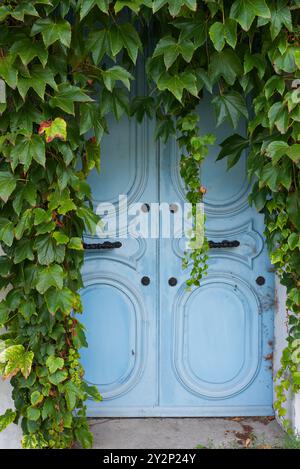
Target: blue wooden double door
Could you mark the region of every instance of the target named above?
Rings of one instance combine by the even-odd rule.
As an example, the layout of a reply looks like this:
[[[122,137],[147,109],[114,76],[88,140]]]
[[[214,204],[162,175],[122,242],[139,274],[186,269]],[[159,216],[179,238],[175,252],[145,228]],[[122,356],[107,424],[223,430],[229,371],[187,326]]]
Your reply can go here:
[[[248,205],[249,183],[246,173],[246,154],[232,170],[226,171],[226,161],[215,161],[219,150],[217,143],[210,151],[202,171],[202,183],[207,189],[205,205],[207,237],[217,243],[223,240],[239,240],[237,247],[210,248],[208,274],[199,287],[187,292],[186,283],[188,272],[182,269],[181,260],[185,247],[185,239],[178,237],[167,238],[162,235],[159,221],[153,222],[159,235],[150,237],[127,236],[125,225],[120,228],[120,238],[102,239],[86,236],[87,243],[120,241],[123,245],[115,249],[87,250],[83,271],[84,287],[82,294],[84,308],[82,320],[85,325],[89,347],[82,350],[82,361],[86,371],[85,379],[90,383],[97,385],[103,397],[102,403],[88,402],[88,416],[211,416],[272,415],[272,363],[271,358],[273,334],[274,278],[263,238],[264,224],[263,216]],[[146,120],[142,125],[125,118],[119,122],[110,121],[110,134],[104,139],[100,174],[93,172],[90,178],[95,206],[102,202],[107,202],[115,207],[117,219],[125,219],[126,204],[119,205],[119,195],[127,195],[127,205],[143,203],[143,209],[150,215],[153,202],[171,204],[171,213],[176,216],[176,207],[183,207],[185,190],[179,173],[179,152],[173,140],[162,146],[155,141],[153,123]],[[219,143],[233,131],[225,125],[216,128],[213,110],[208,97],[199,106],[201,132],[216,132]]]

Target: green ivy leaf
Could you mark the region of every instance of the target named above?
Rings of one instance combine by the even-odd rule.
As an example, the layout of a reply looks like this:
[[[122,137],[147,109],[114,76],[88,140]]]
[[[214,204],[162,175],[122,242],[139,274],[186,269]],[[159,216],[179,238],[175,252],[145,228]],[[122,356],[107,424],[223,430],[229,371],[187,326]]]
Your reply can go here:
[[[97,226],[100,220],[99,216],[95,214],[92,210],[83,207],[79,207],[76,213],[78,217],[82,219],[89,233],[94,234],[96,233]]]
[[[104,13],[108,14],[109,6],[109,0],[80,0],[80,20],[82,21],[85,16],[96,6]]]
[[[76,438],[84,449],[88,449],[92,447],[93,441],[93,436],[89,429],[85,427],[77,427],[75,430],[75,434]]]
[[[288,125],[288,121],[289,117],[288,115],[288,111],[284,104],[281,102],[275,102],[270,108],[268,112],[269,123],[271,128],[272,129],[275,125],[280,132],[280,133],[284,134],[286,132]]]
[[[38,225],[42,223],[49,222],[51,221],[51,213],[50,213],[39,207],[38,207],[34,209],[34,225]]]
[[[166,69],[170,68],[179,56],[182,56],[186,62],[190,62],[195,51],[195,47],[192,41],[179,37],[178,41],[171,36],[165,36],[159,41],[153,53],[153,57],[163,56]]]
[[[68,244],[68,248],[70,249],[77,250],[83,250],[83,246],[82,239],[78,237],[72,237],[69,242]]]
[[[16,187],[16,180],[15,176],[11,173],[7,171],[0,171],[0,198],[5,202],[7,202],[10,196],[13,192]]]
[[[47,63],[48,57],[48,52],[44,45],[39,42],[35,42],[31,39],[27,38],[24,34],[24,37],[18,41],[14,42],[10,50],[10,54],[14,57],[19,56],[25,66],[27,66],[33,59],[37,57],[40,61],[43,67],[45,67]]]
[[[1,23],[3,21],[11,14],[12,10],[11,6],[9,5],[5,5],[0,7],[0,19]]]
[[[49,398],[46,398],[43,405],[42,412],[42,419],[44,420],[48,418],[49,417],[54,417],[56,413],[55,405],[53,399]]]
[[[34,315],[36,314],[36,306],[35,301],[31,298],[27,298],[25,302],[20,305],[19,310],[22,315],[27,322],[30,322],[30,318]]]
[[[285,26],[289,31],[293,30],[292,20],[290,8],[288,6],[285,0],[277,0],[276,5],[270,6],[271,14],[271,22],[270,27],[271,37],[273,41],[277,37],[283,26]]]
[[[237,134],[233,134],[226,139],[221,143],[221,150],[217,158],[217,161],[222,159],[226,157],[228,158],[227,165],[227,169],[232,168],[239,160],[241,156],[243,151],[249,146],[249,140]]]
[[[14,57],[9,55],[9,56],[0,57],[0,76],[11,88],[15,89],[17,85],[18,75],[18,70],[14,67],[13,62],[14,64]]]
[[[225,43],[225,25],[220,22],[216,22],[211,25],[211,26],[209,30],[209,35],[212,41],[214,46],[217,51],[221,51],[224,47]]]
[[[265,97],[268,99],[276,92],[280,93],[280,95],[283,95],[285,88],[285,82],[283,78],[279,76],[273,75],[266,83],[264,89]]]
[[[67,405],[67,408],[71,411],[75,408],[76,404],[76,399],[77,401],[76,395],[73,391],[67,388],[65,392],[65,397]]]
[[[288,148],[287,152],[286,152],[290,159],[299,167],[300,159],[300,144],[294,144]]]
[[[104,84],[111,93],[113,89],[116,81],[121,81],[129,91],[130,89],[130,80],[133,80],[134,77],[130,74],[127,70],[120,66],[113,66],[107,70],[102,72],[102,75]]]
[[[34,245],[34,250],[37,251],[38,259],[40,264],[44,265],[48,265],[54,262],[56,258],[56,256],[55,249],[56,245],[55,241],[51,239],[48,235],[44,235],[46,236],[40,236],[36,238]]]
[[[0,217],[0,240],[4,242],[6,245],[10,247],[12,245],[14,237],[14,226],[12,222],[8,219]]]
[[[278,177],[280,172],[280,168],[275,166],[274,167],[272,163],[267,163],[263,168],[260,174],[259,182],[259,186],[260,188],[266,185],[273,191],[276,192],[277,190]]]
[[[36,289],[40,292],[38,293],[44,294],[50,287],[54,287],[58,289],[62,289],[63,287],[64,272],[61,266],[57,264],[52,264],[52,265],[38,269],[37,274],[37,280]]]
[[[236,128],[241,117],[248,118],[248,113],[245,101],[242,95],[235,91],[231,91],[225,94],[217,96],[211,101],[215,105],[217,117],[217,125],[220,125],[226,119],[230,122],[233,127]]]
[[[282,157],[286,154],[288,149],[289,149],[289,145],[286,142],[282,141],[273,141],[267,146],[266,150],[266,154],[272,159],[272,164],[277,164]]]
[[[154,0],[153,3],[153,12],[155,13],[159,10],[165,5],[168,4],[168,8],[171,15],[173,16],[177,16],[183,6],[185,6],[189,9],[196,12],[197,4],[196,0]]]
[[[233,85],[237,77],[242,75],[243,69],[239,58],[237,54],[231,49],[227,48],[220,52],[215,52],[211,57],[209,68],[209,73],[213,82],[217,81],[221,76],[229,85]]]
[[[95,386],[90,386],[86,383],[84,381],[83,386],[83,387],[85,391],[89,396],[93,398],[93,400],[98,401],[98,402],[102,401],[102,398],[97,387]]]
[[[128,96],[124,89],[119,88],[115,88],[112,94],[106,89],[103,90],[102,99],[102,109],[101,107],[102,116],[112,111],[117,120],[120,120],[123,114],[128,111]]]
[[[44,397],[39,391],[35,391],[31,394],[31,398],[30,398],[32,406],[35,406],[39,404],[43,401]]]
[[[34,407],[28,407],[27,410],[27,417],[29,420],[36,421],[40,418],[40,410]]]
[[[57,370],[61,370],[64,366],[64,360],[60,357],[56,357],[52,355],[53,356],[49,356],[46,361],[46,365],[48,368],[51,374],[55,373]]]
[[[69,241],[69,237],[62,232],[60,231],[55,231],[52,235],[55,240],[56,240],[57,244],[67,244]]]
[[[13,158],[15,168],[19,162],[24,165],[24,171],[27,172],[30,166],[33,159],[44,167],[46,159],[45,154],[45,144],[43,140],[40,136],[36,135],[20,137],[18,137],[16,144],[11,153],[11,157]]]
[[[7,409],[4,414],[3,413],[0,417],[0,433],[12,423],[13,423],[16,418],[17,414],[16,412],[11,409]]]
[[[33,25],[31,31],[31,36],[34,36],[40,33],[42,34],[43,40],[47,49],[51,45],[57,41],[60,41],[65,47],[70,47],[71,39],[71,26],[69,22],[65,20],[59,20],[55,22],[48,18],[44,18],[42,19],[38,19]]]
[[[204,26],[203,28],[203,23],[199,17],[191,18],[193,17],[186,18],[182,17],[178,17],[173,23],[174,26],[180,30],[180,35],[182,39],[187,40],[192,39],[195,46],[197,48],[204,44],[206,40],[206,32]]]
[[[120,26],[119,29],[120,39],[124,48],[126,49],[129,56],[133,63],[135,64],[137,59],[138,51],[142,49],[142,44],[139,36],[136,30],[133,25],[129,23],[125,23],[125,24]]]
[[[49,311],[53,316],[59,309],[64,315],[69,315],[73,307],[74,297],[72,291],[66,288],[59,290],[52,288],[45,293],[45,298]]]
[[[26,231],[30,231],[33,225],[33,221],[32,220],[33,216],[32,209],[28,209],[23,212],[23,213],[18,223],[15,228],[15,239],[20,240],[23,236]]]
[[[93,100],[77,86],[73,86],[69,84],[64,83],[58,86],[58,90],[54,96],[54,97],[50,99],[49,104],[53,107],[57,107],[61,109],[67,113],[74,115],[74,102],[92,102]]]
[[[11,259],[3,255],[1,255],[0,258],[0,276],[5,277],[9,275],[11,271],[12,267],[12,263]]]
[[[104,128],[105,124],[101,115],[101,111],[98,105],[89,103],[83,103],[80,107],[80,136],[88,132],[92,129],[94,133],[97,145],[99,145],[104,132]]]
[[[180,74],[172,75],[165,73],[160,77],[157,83],[158,89],[164,91],[162,90],[167,90],[171,92],[175,96],[177,100],[181,102],[184,89],[186,90],[194,96],[198,96],[198,92],[196,76],[192,72],[185,71]]]
[[[266,18],[271,18],[271,13],[265,1],[266,0],[236,0],[231,7],[230,13],[230,17],[238,22],[245,31],[249,30],[256,16]]]
[[[32,88],[38,95],[44,101],[45,90],[47,85],[51,86],[55,91],[57,88],[53,73],[49,68],[44,68],[39,65],[34,65],[31,69],[29,74],[25,77],[19,77],[17,85],[18,90],[24,101],[29,89]]]
[[[294,58],[296,65],[298,68],[299,70],[300,68],[300,50],[295,50],[294,53]]]
[[[287,201],[287,211],[289,216],[291,220],[298,230],[300,230],[300,198],[298,192],[293,192],[288,194]]]
[[[10,13],[13,18],[19,21],[24,21],[24,17],[25,15],[34,16],[39,16],[38,12],[32,4],[26,1],[21,1],[12,11],[11,13]]]
[[[66,371],[56,371],[56,372],[50,375],[49,378],[50,383],[54,384],[52,385],[57,385],[61,383],[66,380],[68,376],[68,372]]]
[[[291,233],[289,236],[288,241],[288,245],[291,250],[293,250],[297,247],[298,248],[300,248],[300,238],[298,233]]]
[[[112,52],[112,56],[117,55],[113,53],[111,44],[109,45],[109,40],[112,41],[113,33],[113,29],[109,32],[103,29],[99,31],[92,31],[90,32],[86,42],[86,50],[91,52],[93,60],[96,65],[100,63],[105,54],[108,54],[110,48]]]
[[[4,323],[5,324],[9,317],[10,310],[7,305],[5,301],[2,300],[0,303],[0,327],[3,327]]]
[[[266,64],[265,60],[262,56],[261,54],[251,54],[247,51],[244,58],[244,70],[245,74],[247,74],[255,68],[258,70],[258,75],[260,79],[262,79],[265,73],[266,68]]]
[[[32,249],[32,244],[31,240],[27,239],[26,239],[19,241],[15,248],[14,255],[14,264],[18,264],[22,262],[26,259],[27,259],[32,261],[34,259],[34,255]]]

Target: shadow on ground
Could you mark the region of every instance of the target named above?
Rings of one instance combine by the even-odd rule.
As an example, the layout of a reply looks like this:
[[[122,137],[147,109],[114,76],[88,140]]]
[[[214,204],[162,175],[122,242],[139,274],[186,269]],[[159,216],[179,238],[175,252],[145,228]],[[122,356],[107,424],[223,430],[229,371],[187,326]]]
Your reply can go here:
[[[285,434],[273,417],[235,417],[233,418],[108,418],[90,419],[90,426],[94,436],[94,448],[111,449],[170,449],[219,448],[258,448],[269,449],[282,447],[286,439]]]

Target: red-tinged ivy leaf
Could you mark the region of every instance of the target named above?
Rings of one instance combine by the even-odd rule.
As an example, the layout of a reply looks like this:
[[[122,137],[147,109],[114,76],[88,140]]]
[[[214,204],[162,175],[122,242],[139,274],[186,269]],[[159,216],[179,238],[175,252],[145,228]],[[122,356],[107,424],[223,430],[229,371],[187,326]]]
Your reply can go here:
[[[66,141],[67,135],[66,125],[66,121],[63,119],[58,117],[53,120],[44,121],[40,123],[40,126],[38,132],[40,135],[44,133],[45,133],[46,141],[48,144],[56,138],[58,138],[64,141]]]
[[[34,355],[32,351],[26,351],[23,345],[12,345],[0,352],[0,363],[5,364],[4,372],[3,374],[4,378],[10,378],[15,375],[20,371],[26,379],[27,379],[31,371],[31,368]]]

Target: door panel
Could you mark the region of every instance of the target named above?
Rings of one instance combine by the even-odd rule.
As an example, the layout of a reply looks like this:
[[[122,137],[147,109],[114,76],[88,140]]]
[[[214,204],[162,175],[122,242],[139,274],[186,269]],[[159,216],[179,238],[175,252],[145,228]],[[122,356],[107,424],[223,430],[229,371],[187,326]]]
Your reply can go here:
[[[156,295],[158,284],[156,256],[157,244],[155,239],[132,238],[128,236],[125,224],[121,221],[125,213],[125,206],[119,207],[119,195],[128,195],[128,204],[142,200],[157,201],[158,189],[156,151],[154,144],[149,145],[148,132],[152,132],[152,124],[145,122],[142,126],[125,118],[117,124],[112,118],[109,124],[110,134],[103,139],[101,173],[93,171],[90,177],[95,211],[99,202],[105,201],[114,204],[120,226],[121,238],[106,239],[88,235],[84,238],[87,243],[94,243],[119,240],[122,244],[120,249],[87,251],[82,273],[85,287],[82,292],[83,307],[84,311],[83,316],[89,347],[81,352],[88,382],[97,385],[104,401],[100,403],[89,402],[88,409],[89,415],[124,415],[135,414],[137,402],[142,409],[157,406],[157,339],[156,330],[157,318]],[[145,274],[151,278],[151,283],[146,287],[141,284],[141,279]]]
[[[210,152],[203,166],[202,182],[207,188],[205,204],[207,236],[214,241],[238,239],[241,244],[235,248],[210,249],[209,272],[199,288],[186,291],[187,271],[182,271],[181,264],[186,239],[180,238],[166,239],[160,234],[159,240],[128,237],[124,225],[121,230],[122,248],[109,251],[88,251],[83,270],[85,287],[82,294],[84,308],[83,321],[86,326],[89,348],[82,351],[82,360],[86,370],[86,379],[99,387],[104,399],[101,403],[88,403],[89,416],[177,416],[272,415],[272,363],[267,359],[270,355],[273,335],[274,279],[262,234],[264,230],[264,218],[248,205],[247,199],[250,188],[246,173],[246,154],[234,168],[226,172],[226,161],[215,162],[218,151],[217,144]],[[90,179],[96,208],[99,200],[114,203],[119,217],[125,215],[117,206],[119,194],[128,194],[128,203],[168,202],[183,205],[185,198],[183,184],[179,174],[179,155],[173,140],[160,149],[154,140],[153,123],[145,121],[142,126],[124,119],[120,123],[110,122],[110,135],[105,138],[102,150],[101,175],[93,172]],[[199,107],[201,132],[217,133],[219,143],[233,131],[226,124],[216,129],[212,108],[208,98]],[[176,277],[179,282],[173,287],[168,284],[169,277]],[[151,279],[147,287],[140,282],[144,275]],[[266,279],[261,287],[255,282],[260,275]],[[86,242],[106,241],[88,236]]]
[[[264,227],[263,217],[246,203],[250,187],[246,175],[245,154],[237,166],[227,173],[225,161],[215,162],[219,150],[217,145],[210,150],[202,171],[202,182],[207,189],[204,207],[207,218],[206,223],[208,238],[214,241],[221,241],[225,239],[240,241],[240,247],[210,249],[208,274],[199,287],[187,292],[184,284],[189,274],[181,269],[180,259],[185,249],[185,239],[162,240],[160,261],[161,281],[160,323],[161,328],[159,353],[161,357],[159,403],[167,415],[272,415],[272,372],[270,362],[264,358],[271,351],[273,332],[274,281],[262,235]],[[173,143],[163,149],[161,157],[161,199],[171,203],[178,201],[178,196],[184,202],[182,181],[178,175],[179,155]],[[206,98],[199,108],[201,133],[217,133],[219,143],[230,134],[231,129],[225,125],[215,129],[211,102]],[[171,277],[177,277],[177,286],[170,287],[167,279]],[[264,286],[257,286],[256,279],[260,275],[266,279]]]

